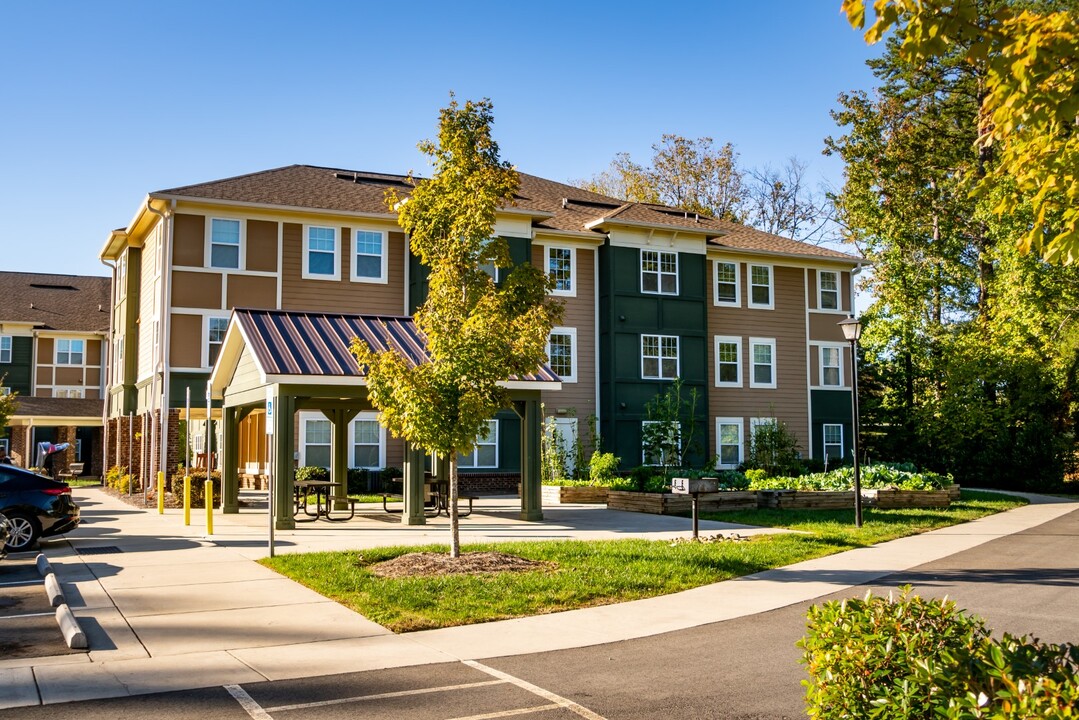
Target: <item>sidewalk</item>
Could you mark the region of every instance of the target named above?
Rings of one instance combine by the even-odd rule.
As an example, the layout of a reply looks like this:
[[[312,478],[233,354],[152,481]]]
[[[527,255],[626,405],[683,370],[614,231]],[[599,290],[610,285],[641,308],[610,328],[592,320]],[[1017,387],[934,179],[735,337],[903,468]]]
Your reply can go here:
[[[1034,504],[973,522],[662,597],[528,618],[398,635],[252,561],[267,554],[265,512],[250,511],[230,516],[215,515],[215,536],[205,537],[202,512],[193,512],[191,527],[184,527],[179,510],[162,515],[133,508],[97,489],[77,491],[85,523],[65,541],[46,543],[44,549],[93,648],[89,653],[42,658],[0,661],[0,708],[44,704],[522,654],[625,640],[677,630],[770,610],[844,590],[1041,524],[1079,508],[1079,503],[1033,496]],[[544,523],[525,523],[516,519],[517,498],[484,498],[473,516],[462,521],[462,542],[521,539],[645,537],[659,539],[689,535],[688,519],[608,511],[601,506],[546,506]],[[278,535],[278,552],[365,548],[380,545],[445,543],[448,521],[441,517],[428,526],[408,527],[375,516],[338,524],[317,521]],[[701,532],[752,532],[744,526],[702,521]]]

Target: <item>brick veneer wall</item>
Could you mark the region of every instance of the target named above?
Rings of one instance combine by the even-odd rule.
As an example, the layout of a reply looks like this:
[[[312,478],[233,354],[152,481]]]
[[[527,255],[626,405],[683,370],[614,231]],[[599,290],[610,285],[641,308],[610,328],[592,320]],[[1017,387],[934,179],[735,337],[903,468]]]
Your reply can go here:
[[[520,473],[459,473],[459,483],[461,492],[480,493],[507,493],[516,494],[520,478]]]

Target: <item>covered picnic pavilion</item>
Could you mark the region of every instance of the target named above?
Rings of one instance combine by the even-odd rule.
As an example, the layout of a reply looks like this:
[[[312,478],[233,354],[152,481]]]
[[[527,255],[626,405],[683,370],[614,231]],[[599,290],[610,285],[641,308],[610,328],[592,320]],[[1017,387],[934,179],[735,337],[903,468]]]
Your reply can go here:
[[[428,360],[424,337],[410,317],[374,316],[343,313],[237,309],[232,314],[210,382],[211,398],[221,402],[222,443],[219,466],[222,474],[222,504],[224,513],[239,513],[240,460],[240,426],[261,413],[269,435],[266,448],[275,478],[271,500],[277,530],[294,529],[294,454],[297,446],[295,415],[300,410],[320,411],[332,424],[330,481],[338,483],[333,489],[333,501],[338,508],[346,507],[348,460],[348,425],[359,412],[372,410],[363,374],[349,348],[354,338],[360,338],[376,350],[395,349],[414,365]],[[542,521],[540,469],[541,418],[540,391],[561,389],[560,378],[544,365],[533,374],[504,381],[513,409],[521,418],[521,520]],[[424,524],[425,450],[405,442],[402,522],[411,525]],[[449,463],[438,457],[433,465],[438,480],[445,481]]]

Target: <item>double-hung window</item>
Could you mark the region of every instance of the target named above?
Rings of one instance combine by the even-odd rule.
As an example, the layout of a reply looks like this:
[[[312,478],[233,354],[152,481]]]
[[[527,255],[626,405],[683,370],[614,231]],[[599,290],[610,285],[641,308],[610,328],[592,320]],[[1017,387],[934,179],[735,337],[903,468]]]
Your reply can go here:
[[[825,457],[841,459],[844,457],[843,440],[843,424],[823,424],[823,431],[824,453]]]
[[[240,264],[241,224],[239,220],[212,218],[210,222],[210,266],[215,268],[232,269],[238,269]]]
[[[498,468],[498,420],[488,420],[486,433],[478,438],[472,452],[467,455],[461,453],[458,457],[458,466],[464,468]]]
[[[834,310],[839,308],[839,276],[838,272],[832,271],[818,271],[819,296],[818,303],[818,308],[826,310]]]
[[[353,229],[353,236],[354,253],[351,280],[361,282],[387,282],[387,247],[386,234],[379,230]]]
[[[2,335],[0,338],[0,363],[12,363],[12,354],[13,340],[12,336],[6,335]]]
[[[212,367],[215,363],[223,343],[228,324],[228,317],[208,317],[207,336],[207,366]]]
[[[365,412],[359,414],[351,425],[352,445],[352,452],[349,466],[353,468],[378,469],[385,465],[385,435],[384,430],[378,422],[377,413],[371,412]]]
[[[822,346],[820,349],[820,381],[822,386],[839,387],[842,385],[841,356],[841,349],[837,347]]]
[[[742,386],[741,371],[741,355],[742,339],[739,337],[715,336],[715,386],[720,387],[738,387]]]
[[[320,413],[302,413],[301,417],[303,450],[301,462],[305,466],[318,466],[326,468],[331,468],[332,422],[322,417]]]
[[[554,282],[553,295],[575,296],[576,292],[575,283],[575,252],[573,248],[557,247],[546,247],[547,261],[547,271]]]
[[[56,344],[56,353],[55,364],[60,365],[83,365],[84,361],[84,340],[57,339]]]
[[[772,267],[767,265],[749,265],[749,307],[764,309],[772,309],[774,305],[774,298],[772,276]]]
[[[547,351],[549,368],[560,377],[563,382],[576,382],[576,328],[554,328],[550,334]]]
[[[735,469],[743,462],[743,423],[742,418],[725,418],[721,417],[716,419],[716,453],[718,460],[718,469]]]
[[[740,297],[738,277],[738,262],[716,261],[714,266],[716,279],[714,305],[724,305],[736,307],[740,306]]]
[[[641,270],[641,289],[643,293],[666,294],[678,295],[678,253],[649,250],[640,250]]]
[[[679,371],[679,340],[678,336],[654,335],[641,335],[641,350],[642,362],[641,371],[643,379],[651,379],[672,380],[678,377]]]
[[[337,228],[316,226],[307,226],[303,262],[303,277],[317,279],[338,279],[339,271],[339,247],[337,241]]]
[[[776,388],[776,341],[772,339],[750,338],[750,355],[751,365],[750,388]]]
[[[53,388],[52,392],[52,396],[56,398],[73,398],[80,399],[84,397],[84,389],[79,387],[64,386],[62,387],[58,386]]]

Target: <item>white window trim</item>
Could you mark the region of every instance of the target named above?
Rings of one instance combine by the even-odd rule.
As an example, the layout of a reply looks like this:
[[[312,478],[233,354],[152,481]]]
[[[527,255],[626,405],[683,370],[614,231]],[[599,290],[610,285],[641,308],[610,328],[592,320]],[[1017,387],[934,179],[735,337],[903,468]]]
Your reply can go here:
[[[9,386],[0,386],[0,397],[9,396],[12,392],[12,388]]]
[[[675,296],[679,295],[680,288],[679,271],[679,253],[675,251],[671,251],[657,250],[649,248],[641,248],[638,259],[639,271],[639,281],[642,294],[657,295]],[[662,289],[662,278],[664,274],[661,269],[657,269],[657,290],[653,291],[645,290],[643,279],[644,274],[643,263],[643,254],[646,252],[653,252],[657,253],[657,262],[658,268],[662,268],[662,254],[674,255],[675,261],[675,269],[674,273],[675,281],[675,288],[673,292],[664,292]]]
[[[52,386],[52,397],[57,398],[76,398],[80,399],[85,398],[85,388],[80,386],[63,385],[65,386]],[[59,393],[65,393],[62,395]]]
[[[86,366],[86,353],[87,347],[85,339],[79,338],[56,338],[54,342],[54,350],[53,365],[61,367],[82,367]],[[79,363],[74,363],[70,362],[70,357],[72,353],[71,343],[82,343],[82,349],[80,352],[83,360]],[[68,342],[68,362],[64,363],[59,362],[60,342]]]
[[[571,473],[576,469],[574,449],[578,438],[578,419],[573,417],[561,417],[547,416],[543,431],[547,433],[551,427],[558,429],[564,443],[563,448],[566,452],[567,466],[563,469]]]
[[[717,259],[713,261],[713,305],[723,307],[741,307],[741,283],[742,263],[735,261]],[[720,300],[718,293],[718,264],[733,264],[735,267],[735,301],[730,301]]]
[[[642,334],[640,337],[640,363],[641,379],[648,380],[673,381],[679,377],[681,373],[680,362],[680,337],[676,336],[653,334]],[[658,366],[659,375],[654,376],[646,375],[644,367],[645,360],[644,349],[644,339],[647,337],[653,337],[657,338],[659,347]],[[675,357],[676,369],[674,377],[663,376],[663,358],[662,351],[663,339],[675,339],[676,353]]]
[[[749,385],[751,388],[774,389],[777,387],[777,363],[776,340],[773,338],[749,338],[749,354],[748,361]],[[769,345],[771,348],[771,383],[758,383],[755,379],[754,345]]]
[[[10,454],[9,438],[0,438],[0,446],[4,449],[6,454]]]
[[[827,428],[832,427],[838,427],[840,432],[839,451],[839,459],[845,459],[845,430],[843,424],[839,423],[826,423],[822,425],[822,452],[824,457],[828,457],[827,449],[830,445],[834,447],[835,443],[831,443],[827,442]]]
[[[842,389],[846,388],[844,373],[844,346],[837,344],[823,344],[818,347],[818,387],[829,389]],[[834,385],[829,385],[824,383],[825,355],[825,349],[833,349],[837,351],[838,357],[838,384]]]
[[[8,364],[12,363],[13,349],[13,336],[9,335],[0,335],[0,363]],[[6,351],[3,347],[5,340],[7,345]]]
[[[715,336],[714,341],[714,383],[715,387],[737,388],[743,386],[742,359],[742,338],[738,336]],[[736,367],[737,380],[733,381],[720,381],[720,359],[719,352],[721,343],[734,343],[736,347],[737,356]]]
[[[353,465],[355,456],[356,436],[356,421],[378,421],[379,416],[376,411],[361,412],[349,423],[348,432],[348,467],[372,470],[378,470],[386,466],[386,430],[384,426],[378,424],[378,467]]]
[[[500,460],[499,445],[500,422],[496,419],[492,419],[487,422],[493,424],[493,432],[488,437],[486,441],[481,444],[488,445],[493,445],[495,452],[494,465],[478,465],[478,447],[474,447],[470,455],[466,456],[461,454],[458,459],[458,467],[472,469],[489,469],[498,468]],[[461,464],[461,457],[470,457],[473,464],[465,465]]]
[[[212,367],[209,361],[210,351],[210,327],[213,319],[221,319],[225,320],[227,329],[229,317],[220,315],[204,315],[205,322],[203,324],[203,342],[201,362],[204,369],[208,369]]]
[[[381,228],[366,226],[350,226],[351,253],[350,272],[350,281],[357,282],[379,284],[388,284],[389,231]],[[377,233],[381,235],[381,258],[380,275],[376,277],[365,277],[357,275],[357,232],[364,232]]]
[[[756,428],[765,424],[778,425],[778,418],[773,416],[767,417],[753,417],[749,418],[749,435],[748,442],[750,446],[752,446],[756,432]]]
[[[572,327],[553,327],[550,335],[561,334],[570,336],[571,348],[571,374],[567,376],[560,376],[561,381],[567,383],[577,383],[578,359],[577,329]],[[546,348],[547,357],[549,363],[551,348],[550,337],[549,337]]]
[[[641,448],[641,464],[650,467],[659,467],[664,464],[661,459],[661,463],[647,463],[647,451],[644,445],[643,438],[643,433],[645,426],[655,424],[664,424],[668,421],[646,420],[641,420],[642,437]],[[674,421],[676,436],[680,443],[681,424],[679,421]]]
[[[841,313],[846,314],[842,306],[842,285],[841,287],[842,276],[841,272],[837,270],[818,269],[816,272],[817,278],[817,310],[822,312],[831,313]],[[824,291],[821,277],[823,273],[827,273],[834,274],[836,278],[836,308],[824,308],[822,299]],[[828,292],[834,292],[829,290]]]
[[[330,449],[330,458],[332,463],[333,448],[332,447],[333,438],[332,429],[332,422],[320,412],[316,411],[302,411],[297,413],[299,426],[298,439],[299,453],[300,457],[299,462],[300,467],[308,466],[307,455],[306,422],[310,420],[324,421],[330,424],[331,428],[331,433],[329,445]],[[324,443],[314,443],[321,447]]]
[[[208,269],[223,271],[242,271],[246,266],[246,223],[245,218],[237,216],[214,215],[216,216],[206,216],[205,227],[204,267]],[[212,229],[214,220],[239,222],[239,233],[238,266],[234,268],[225,268],[212,265],[212,254],[213,238]]]
[[[715,420],[715,428],[717,469],[735,469],[743,463],[745,458],[744,433],[744,420],[740,417],[717,417]],[[723,463],[721,459],[721,446],[720,442],[721,434],[721,425],[735,425],[738,429],[738,460],[733,464]]]
[[[747,265],[747,300],[749,308],[758,309],[774,309],[776,288],[774,268],[771,264],[751,263]],[[765,304],[763,303],[755,303],[753,300],[753,288],[759,286],[753,283],[752,271],[754,267],[767,268],[769,275],[769,302]]]
[[[302,256],[302,279],[306,279],[330,281],[340,281],[342,235],[341,228],[336,226],[312,224],[304,224],[303,229],[301,252]],[[334,230],[334,269],[332,274],[312,274],[309,269],[309,232],[313,228]]]
[[[577,275],[576,248],[572,246],[549,244],[543,245],[543,269],[546,274],[550,274],[550,251],[555,249],[562,250],[568,250],[570,253],[570,290],[561,290],[553,289],[550,294],[554,296],[571,297],[577,297]]]

